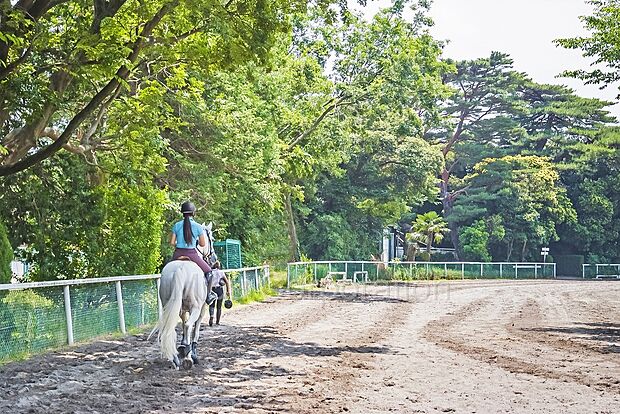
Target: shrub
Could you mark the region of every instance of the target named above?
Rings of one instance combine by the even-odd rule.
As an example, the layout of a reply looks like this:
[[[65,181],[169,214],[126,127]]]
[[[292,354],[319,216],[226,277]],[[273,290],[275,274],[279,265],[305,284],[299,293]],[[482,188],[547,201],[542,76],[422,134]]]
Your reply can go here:
[[[431,256],[429,252],[423,251],[418,256],[420,260],[421,261],[425,262],[429,262],[431,260]]]
[[[22,291],[11,291],[0,300],[0,318],[8,329],[3,329],[0,335],[0,342],[2,346],[2,358],[10,359],[66,343],[66,326],[63,316],[63,309],[52,300],[29,290]]]
[[[484,220],[478,220],[471,226],[464,228],[460,233],[459,237],[462,247],[464,259],[470,261],[480,261],[487,262],[491,260],[491,256],[488,250],[489,235]]]
[[[0,220],[0,284],[6,283],[10,283],[11,278],[12,274],[10,265],[13,258],[13,252],[7,236],[7,230],[3,222]]]

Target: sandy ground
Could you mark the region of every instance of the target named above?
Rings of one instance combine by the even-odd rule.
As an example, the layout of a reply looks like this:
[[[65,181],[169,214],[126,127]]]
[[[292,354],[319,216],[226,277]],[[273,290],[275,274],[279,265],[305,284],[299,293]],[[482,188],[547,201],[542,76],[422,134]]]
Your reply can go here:
[[[0,413],[224,413],[235,412],[262,413],[328,413],[339,412],[364,413],[620,413],[620,282],[584,281],[465,281],[396,286],[362,286],[301,293],[287,292],[264,303],[235,308],[224,316],[222,327],[204,327],[200,345],[201,363],[190,371],[175,371],[159,357],[156,345],[141,334],[121,340],[103,340],[0,367]]]

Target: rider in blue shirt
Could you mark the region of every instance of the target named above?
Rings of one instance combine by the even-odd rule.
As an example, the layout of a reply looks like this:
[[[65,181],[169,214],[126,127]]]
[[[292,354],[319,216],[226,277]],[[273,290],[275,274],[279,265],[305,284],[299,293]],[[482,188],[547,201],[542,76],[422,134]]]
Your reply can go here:
[[[196,244],[202,247],[206,246],[206,236],[204,228],[193,220],[193,217],[196,209],[193,203],[186,201],[181,206],[181,212],[184,218],[173,225],[170,237],[170,244],[176,248],[173,255],[173,260],[178,260],[182,255],[188,258],[199,266],[205,274],[205,278],[208,286],[208,298],[207,302],[210,304],[217,299],[217,295],[212,292],[211,271],[213,270],[196,249]]]

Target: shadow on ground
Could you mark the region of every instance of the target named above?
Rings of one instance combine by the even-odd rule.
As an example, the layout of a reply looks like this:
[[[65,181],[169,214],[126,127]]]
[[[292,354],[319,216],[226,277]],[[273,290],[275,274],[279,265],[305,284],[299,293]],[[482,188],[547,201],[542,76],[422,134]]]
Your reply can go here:
[[[558,335],[565,335],[576,341],[586,340],[595,342],[589,348],[596,351],[604,353],[620,353],[620,324],[612,323],[587,323],[575,322],[573,326],[567,327],[549,327],[523,328],[522,331],[535,332],[540,332]]]
[[[381,295],[366,293],[364,290],[364,286],[362,285],[357,292],[342,291],[334,290],[282,290],[278,292],[281,298],[295,300],[316,300],[323,301],[327,300],[354,303],[369,303],[373,302],[390,303],[405,303],[410,302],[405,299]]]
[[[213,412],[254,409],[276,412],[291,411],[291,401],[311,396],[312,388],[304,389],[302,378],[307,374],[301,368],[292,370],[273,362],[275,357],[304,358],[325,358],[326,363],[343,354],[391,353],[390,348],[375,346],[343,346],[327,347],[309,342],[296,342],[279,334],[274,328],[266,326],[223,326],[215,328],[203,327],[199,348],[201,363],[189,371],[172,370],[168,362],[159,358],[155,342],[146,340],[147,334],[131,336],[123,340],[103,340],[62,351],[37,356],[25,361],[6,364],[0,367],[0,383],[4,396],[0,403],[0,412],[45,412],[49,413],[122,412]],[[273,384],[281,384],[293,381],[295,386],[276,389]],[[348,300],[352,295],[334,294],[335,300]],[[296,367],[304,367],[305,363],[296,363]],[[325,297],[331,293],[319,293]]]

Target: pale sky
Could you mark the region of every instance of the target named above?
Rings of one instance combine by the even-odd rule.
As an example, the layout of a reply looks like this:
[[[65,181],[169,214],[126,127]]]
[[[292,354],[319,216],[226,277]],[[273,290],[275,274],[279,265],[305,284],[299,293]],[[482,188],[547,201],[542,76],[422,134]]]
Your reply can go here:
[[[570,50],[554,46],[552,41],[557,38],[587,35],[579,16],[592,14],[592,7],[583,0],[434,0],[430,14],[436,24],[431,31],[434,37],[440,40],[450,40],[444,51],[444,56],[458,60],[488,57],[493,50],[510,54],[516,70],[526,72],[535,82],[542,83],[564,84],[574,89],[580,96],[596,98],[616,102],[615,98],[620,92],[617,87],[612,85],[602,91],[596,86],[586,86],[579,80],[555,77],[562,71],[568,69],[589,69],[590,60],[583,58],[579,50]],[[371,16],[380,8],[390,4],[389,0],[370,1],[364,12],[367,16]],[[608,108],[616,117],[620,118],[620,104]]]

